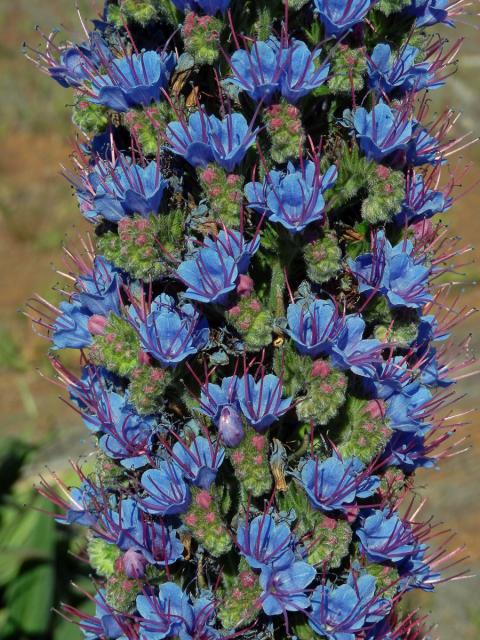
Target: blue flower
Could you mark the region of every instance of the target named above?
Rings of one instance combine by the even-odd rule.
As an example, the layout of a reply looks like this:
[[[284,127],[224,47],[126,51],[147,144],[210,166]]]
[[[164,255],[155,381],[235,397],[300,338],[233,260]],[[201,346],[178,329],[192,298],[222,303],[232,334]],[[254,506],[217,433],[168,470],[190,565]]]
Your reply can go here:
[[[339,316],[337,308],[332,300],[323,300],[315,299],[307,308],[300,302],[289,304],[287,311],[288,327],[287,332],[294,342],[299,354],[315,357],[321,354],[328,354],[336,337],[343,326],[343,319]]]
[[[432,398],[431,392],[423,385],[417,381],[413,381],[403,387],[400,393],[393,394],[387,401],[386,417],[389,421],[390,427],[398,431],[411,432],[421,435],[428,431],[430,425],[424,422],[428,412],[428,406]]]
[[[257,431],[262,432],[287,412],[291,405],[291,397],[282,400],[282,380],[273,374],[262,375],[257,382],[251,374],[247,374],[239,381],[238,388],[238,399],[243,413],[248,421]]]
[[[401,589],[408,591],[417,588],[430,592],[434,590],[435,584],[441,579],[441,573],[433,571],[425,556],[428,548],[425,544],[420,544],[411,556],[409,556],[398,565],[398,570],[400,577],[399,585]]]
[[[406,113],[392,108],[381,100],[369,113],[364,107],[356,108],[353,118],[353,124],[360,147],[368,159],[379,162],[394,152],[400,150],[405,150],[412,137],[412,123]]]
[[[178,637],[182,640],[192,640],[196,638],[211,638],[217,636],[217,632],[208,625],[214,615],[214,607],[212,601],[208,598],[199,598],[192,604],[187,593],[183,592],[180,587],[173,582],[168,582],[160,585],[157,597],[153,594],[137,596],[136,607],[140,616],[140,632],[142,640],[161,640],[167,637]]]
[[[301,232],[312,222],[323,222],[325,215],[325,203],[323,194],[334,185],[337,177],[337,170],[335,166],[331,166],[324,175],[320,175],[318,162],[307,161],[301,163],[300,168],[296,168],[290,161],[285,172],[273,170],[268,173],[263,183],[254,182],[248,183],[245,187],[245,193],[250,207],[261,214],[266,213],[271,222],[277,222],[293,233]]]
[[[210,145],[214,160],[227,172],[232,172],[237,165],[241,163],[249,148],[254,143],[259,129],[252,130],[252,125],[248,124],[244,116],[239,113],[230,113],[221,120],[217,120],[217,126],[211,129],[209,136]]]
[[[162,176],[156,161],[152,161],[144,166],[133,163],[119,153],[114,166],[105,161],[97,161],[94,169],[88,176],[88,184],[76,190],[82,211],[87,219],[94,220],[99,216],[111,222],[119,222],[124,216],[138,213],[145,217],[152,213],[158,212],[164,191],[168,183]]]
[[[95,615],[91,616],[86,614],[81,617],[80,628],[86,639],[87,640],[115,640],[125,638],[124,631],[128,626],[122,616],[117,612],[107,603],[104,590],[100,590],[96,595],[94,599],[95,603]]]
[[[241,553],[252,568],[257,569],[271,568],[277,570],[285,569],[291,566],[295,559],[294,547],[296,541],[287,524],[283,523],[277,524],[270,515],[263,514],[246,523],[241,521],[237,530],[237,545]]]
[[[284,614],[288,611],[292,611],[296,612],[303,611],[309,607],[310,603],[309,599],[306,594],[306,589],[315,577],[316,573],[314,567],[306,562],[298,561],[291,564],[288,568],[282,569],[263,568],[259,577],[259,581],[263,591],[261,598],[263,611],[270,616]]]
[[[251,241],[246,241],[241,233],[235,230],[224,228],[215,239],[206,238],[203,245],[207,248],[214,249],[224,258],[231,257],[235,262],[239,274],[243,274],[247,272],[252,257],[257,251],[260,245],[260,237],[258,233]]]
[[[221,414],[222,409],[225,407],[239,408],[238,397],[238,386],[241,380],[236,376],[230,376],[222,379],[221,385],[210,383],[203,385],[201,389],[200,404],[199,411],[208,416],[217,424]]]
[[[105,74],[92,77],[90,93],[86,95],[91,102],[103,105],[116,111],[123,112],[134,106],[147,106],[151,103],[160,101],[162,97],[162,90],[166,88],[176,63],[176,57],[173,53],[167,54],[154,51],[146,51],[111,60],[107,66]]]
[[[449,6],[450,0],[411,0],[411,4],[406,10],[408,13],[416,18],[416,27],[427,27],[443,23],[453,27],[454,24],[450,17]]]
[[[89,527],[95,525],[98,520],[99,505],[96,501],[96,491],[93,485],[86,480],[81,483],[79,487],[73,487],[68,492],[64,492],[66,499],[62,499],[62,506],[64,513],[56,517],[55,520],[60,523],[66,525],[76,524]]]
[[[441,191],[430,188],[422,174],[414,174],[413,177],[407,177],[406,191],[401,210],[395,217],[395,222],[400,226],[409,225],[430,218],[436,214],[445,212],[452,206],[452,198],[446,195]]]
[[[326,81],[329,70],[329,64],[318,65],[314,63],[322,52],[318,49],[312,53],[304,42],[294,39],[290,44],[278,41],[275,37],[271,37],[266,41],[255,41],[249,50],[238,49],[232,56],[230,60],[233,76],[227,80],[244,91],[255,101],[263,100],[264,104],[269,104],[276,93],[281,93],[286,101],[293,104]]]
[[[332,348],[332,361],[333,365],[343,370],[350,370],[354,373],[361,376],[368,377],[375,376],[375,364],[379,362],[382,349],[382,345],[379,340],[373,339],[364,339],[363,334],[366,326],[364,321],[360,316],[354,315],[350,315],[345,318],[343,329],[340,332]]]
[[[364,520],[363,524],[356,532],[360,542],[360,551],[365,554],[369,561],[378,563],[387,562],[393,562],[398,563],[414,553],[416,549],[416,542],[411,529],[409,525],[401,520],[395,512],[385,510],[376,510]]]
[[[406,159],[408,164],[412,166],[420,166],[425,164],[429,164],[435,166],[442,162],[441,146],[438,138],[430,134],[428,130],[421,124],[413,120],[412,137],[407,146],[407,150]]]
[[[96,33],[89,34],[89,40],[80,44],[77,44],[60,49],[60,54],[57,61],[50,55],[52,47],[42,57],[48,65],[48,71],[51,77],[59,83],[64,88],[71,87],[78,88],[83,86],[85,82],[91,79],[91,74],[98,70],[103,62],[109,62],[112,56],[110,51],[105,41]]]
[[[94,260],[93,267],[90,271],[78,277],[76,282],[77,290],[73,296],[81,305],[89,310],[91,314],[106,316],[111,312],[120,315],[121,300],[119,291],[122,283],[122,279],[118,271],[111,263],[101,256],[97,256]]]
[[[214,158],[210,143],[210,134],[211,130],[218,126],[218,120],[214,115],[208,116],[201,107],[199,110],[191,114],[189,118],[188,123],[183,120],[172,122],[167,126],[166,133],[166,137],[169,144],[168,149],[174,153],[184,158],[188,163],[194,167],[203,167],[212,162]]]
[[[364,470],[363,464],[355,457],[342,460],[336,454],[320,463],[318,459],[311,459],[306,462],[301,470],[301,481],[313,508],[325,511],[339,510],[344,511],[358,499],[371,497],[376,491],[379,486],[379,478]]]
[[[195,354],[207,344],[209,337],[208,324],[191,305],[187,304],[180,307],[176,306],[173,298],[165,294],[161,294],[152,303],[150,313],[144,318],[140,317],[137,311],[130,308],[130,321],[138,333],[144,349],[164,366],[174,366],[181,362],[188,357]]]
[[[375,594],[376,578],[366,574],[356,578],[350,575],[347,583],[336,587],[330,584],[321,585],[316,588],[311,598],[312,611],[309,617],[309,624],[316,633],[329,640],[354,640],[364,628],[381,619],[388,613],[389,605],[388,601],[378,598]]]
[[[180,514],[186,512],[190,504],[191,496],[189,488],[184,480],[181,468],[171,461],[161,461],[157,469],[149,469],[142,474],[141,481],[142,486],[148,495],[140,501],[141,508],[149,513],[158,514],[163,516]]]
[[[424,436],[409,432],[396,431],[393,435],[388,444],[383,455],[383,458],[387,464],[398,467],[408,473],[414,472],[416,468],[431,468],[435,467],[435,459],[427,455],[428,452]]]
[[[434,88],[441,86],[442,82],[435,82],[434,74],[431,70],[432,66],[429,62],[417,63],[415,62],[420,50],[408,44],[401,47],[399,51],[393,54],[390,45],[382,43],[376,45],[372,53],[371,57],[367,58],[367,65],[369,77],[369,85],[379,94],[388,94],[392,92],[398,92],[419,91],[427,87]]]
[[[208,15],[214,15],[219,12],[225,13],[230,4],[230,0],[172,0],[175,7],[184,13],[191,11],[197,12],[202,11]]]
[[[326,35],[336,37],[343,34],[357,24],[363,21],[365,16],[373,5],[375,4],[376,0],[313,0],[321,21],[324,26]]]
[[[52,337],[53,349],[60,349],[71,348],[76,349],[80,349],[92,345],[92,335],[89,330],[88,325],[91,314],[88,309],[82,306],[77,302],[71,302],[62,301],[59,306],[60,312],[55,321],[53,326]]]
[[[195,485],[204,489],[208,489],[215,480],[218,470],[223,462],[225,453],[223,448],[219,447],[203,436],[197,436],[188,448],[182,441],[177,441],[174,446],[172,452],[172,458],[186,480],[190,481]]]
[[[177,270],[177,274],[187,288],[185,296],[191,299],[207,303],[214,303],[226,305],[228,301],[229,293],[235,289],[238,276],[238,272],[235,260],[230,256],[224,254],[216,247],[215,249],[205,248],[197,252],[194,257],[181,263]]]
[[[430,274],[430,269],[424,266],[414,254],[415,248],[410,240],[401,241],[394,248],[387,239],[383,231],[377,233],[372,244],[372,252],[357,257],[355,261],[350,260],[349,265],[352,272],[358,279],[360,293],[368,293],[373,291],[386,295],[391,307],[402,307],[419,308],[432,299],[432,295],[428,292],[428,281]]]
[[[124,398],[115,415],[110,416],[109,423],[102,426],[104,434],[99,441],[99,446],[108,457],[120,460],[123,467],[131,469],[136,469],[145,465],[148,461],[147,453],[149,452],[154,431],[154,419],[146,416],[140,416],[135,410],[133,406],[128,404],[127,398]]]

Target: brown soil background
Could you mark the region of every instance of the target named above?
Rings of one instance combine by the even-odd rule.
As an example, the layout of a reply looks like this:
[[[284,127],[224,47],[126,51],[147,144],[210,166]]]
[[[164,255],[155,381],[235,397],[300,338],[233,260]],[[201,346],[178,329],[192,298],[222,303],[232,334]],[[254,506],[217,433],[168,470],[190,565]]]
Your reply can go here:
[[[59,165],[68,158],[73,131],[65,105],[70,94],[36,71],[21,55],[21,44],[25,39],[34,46],[41,38],[34,30],[37,24],[46,30],[63,24],[73,39],[80,36],[72,0],[0,0],[0,206],[0,396],[1,400],[0,433],[21,435],[29,441],[45,442],[41,459],[60,469],[68,458],[88,448],[80,421],[58,398],[58,390],[39,375],[39,370],[49,375],[45,342],[33,334],[28,322],[19,312],[33,291],[55,300],[51,287],[58,279],[52,265],[62,267],[60,246],[67,237],[73,242],[79,231],[86,229],[67,184],[59,175]],[[421,472],[417,480],[418,491],[428,498],[427,510],[447,527],[458,532],[458,541],[466,544],[470,558],[466,563],[476,575],[480,570],[480,512],[479,501],[480,465],[478,416],[474,414],[462,434],[469,436],[469,451],[442,464],[440,470]],[[444,639],[477,640],[480,636],[479,578],[438,586],[434,594],[416,594],[412,603],[432,612],[432,621],[440,624],[432,636]],[[480,32],[471,26],[473,19],[467,19],[454,30],[445,31],[450,40],[461,35],[468,37],[461,53],[459,70],[435,96],[436,108],[451,104],[464,112],[458,124],[458,134],[470,131],[480,134]],[[480,186],[461,199],[445,217],[453,233],[462,235],[466,242],[477,243],[480,237]],[[463,298],[472,306],[480,305],[480,294],[474,283],[480,276],[479,267],[474,262],[464,269]],[[480,144],[452,158],[452,165],[472,161],[472,167],[463,184],[467,187],[479,176]],[[460,402],[463,409],[475,408],[478,403],[479,378],[473,377],[462,382],[461,391],[469,394]],[[458,340],[470,331],[473,335],[473,347],[479,349],[478,318],[474,316],[455,333]],[[84,16],[93,15],[90,0],[81,3]]]

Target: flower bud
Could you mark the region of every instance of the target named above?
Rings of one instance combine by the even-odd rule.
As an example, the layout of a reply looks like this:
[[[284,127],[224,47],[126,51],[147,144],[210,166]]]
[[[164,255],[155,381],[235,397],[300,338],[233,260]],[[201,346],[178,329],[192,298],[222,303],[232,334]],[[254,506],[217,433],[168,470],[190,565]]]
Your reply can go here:
[[[232,406],[225,406],[221,411],[220,417],[218,423],[219,434],[222,441],[226,446],[233,447],[238,446],[243,439],[244,435],[244,430],[242,421],[240,416],[236,409]]]

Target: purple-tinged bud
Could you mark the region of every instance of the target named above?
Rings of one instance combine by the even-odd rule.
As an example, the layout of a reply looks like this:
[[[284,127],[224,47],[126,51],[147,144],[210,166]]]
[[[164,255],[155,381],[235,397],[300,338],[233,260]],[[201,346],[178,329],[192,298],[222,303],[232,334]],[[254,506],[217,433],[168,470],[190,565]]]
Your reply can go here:
[[[88,319],[87,326],[89,332],[93,335],[102,335],[105,333],[105,329],[107,322],[107,318],[100,315],[94,314]]]
[[[145,574],[145,570],[147,562],[141,553],[132,549],[128,549],[122,558],[123,569],[127,577],[131,579],[136,579],[143,578]]]
[[[221,411],[218,423],[219,434],[222,441],[226,446],[233,447],[237,447],[244,438],[244,430],[241,418],[237,410],[232,406],[224,406]]]

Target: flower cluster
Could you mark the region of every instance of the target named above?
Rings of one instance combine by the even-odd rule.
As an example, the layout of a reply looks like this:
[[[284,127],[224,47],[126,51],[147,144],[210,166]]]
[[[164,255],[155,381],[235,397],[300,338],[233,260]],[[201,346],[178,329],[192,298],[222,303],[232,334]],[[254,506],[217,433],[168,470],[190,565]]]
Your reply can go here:
[[[463,4],[428,0],[293,0],[278,4],[215,0],[107,2],[104,18],[82,44],[54,44],[52,37],[36,60],[59,84],[75,91],[74,121],[83,133],[67,177],[74,187],[81,212],[93,227],[96,241],[82,240],[80,254],[66,250],[73,270],[58,272],[70,282],[58,307],[37,296],[27,305],[37,330],[51,341],[54,373],[95,443],[95,464],[73,465],[79,477],[75,487],[52,486],[43,478],[39,490],[57,506],[57,521],[88,529],[85,551],[95,577],[94,615],[65,606],[88,640],[213,640],[243,636],[370,640],[421,638],[423,621],[412,614],[400,620],[397,607],[406,591],[434,589],[454,556],[409,497],[416,469],[435,467],[454,447],[441,447],[455,430],[454,415],[439,417],[437,411],[453,401],[451,386],[471,358],[449,353],[449,331],[471,311],[453,309],[448,287],[436,287],[434,279],[455,269],[455,257],[465,252],[432,217],[451,209],[457,179],[441,177],[456,141],[450,140],[451,112],[430,123],[424,91],[443,85],[458,45],[446,52],[444,39],[425,36],[426,26],[452,22]],[[60,361],[62,349],[81,350],[80,374],[69,371]]]

